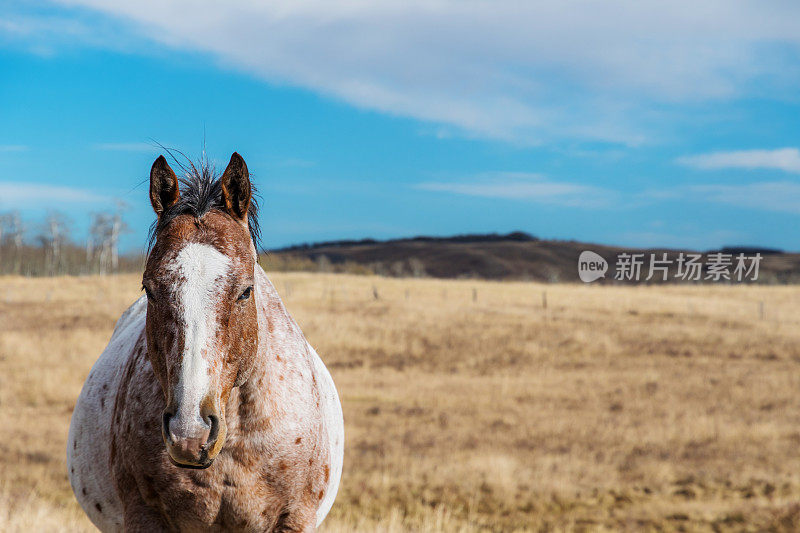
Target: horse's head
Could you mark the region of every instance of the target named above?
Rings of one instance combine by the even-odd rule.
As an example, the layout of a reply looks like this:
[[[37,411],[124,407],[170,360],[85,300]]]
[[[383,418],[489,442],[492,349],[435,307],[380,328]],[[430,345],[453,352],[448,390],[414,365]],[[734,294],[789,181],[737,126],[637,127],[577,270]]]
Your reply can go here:
[[[224,173],[216,181],[205,168],[182,180],[183,190],[179,187],[179,180],[162,155],[153,164],[150,177],[150,199],[158,218],[153,231],[154,243],[148,257],[143,280],[148,302],[146,321],[148,357],[164,393],[166,404],[162,419],[162,434],[169,455],[178,466],[208,467],[222,448],[226,437],[225,406],[231,390],[245,381],[255,358],[258,342],[254,281],[256,254],[254,238],[257,231],[247,166],[239,154],[234,153]]]

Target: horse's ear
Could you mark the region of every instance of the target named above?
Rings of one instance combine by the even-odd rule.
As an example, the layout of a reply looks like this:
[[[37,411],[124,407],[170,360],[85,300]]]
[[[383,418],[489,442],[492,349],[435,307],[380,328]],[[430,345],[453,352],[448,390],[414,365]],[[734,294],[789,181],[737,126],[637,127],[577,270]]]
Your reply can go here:
[[[164,211],[178,202],[180,196],[178,180],[177,176],[168,164],[164,156],[160,155],[153,164],[150,174],[150,198],[152,206],[159,218]]]
[[[227,167],[222,175],[220,179],[222,194],[226,209],[233,217],[242,221],[246,221],[251,200],[251,186],[249,178],[249,173],[245,162],[239,154],[234,152]]]

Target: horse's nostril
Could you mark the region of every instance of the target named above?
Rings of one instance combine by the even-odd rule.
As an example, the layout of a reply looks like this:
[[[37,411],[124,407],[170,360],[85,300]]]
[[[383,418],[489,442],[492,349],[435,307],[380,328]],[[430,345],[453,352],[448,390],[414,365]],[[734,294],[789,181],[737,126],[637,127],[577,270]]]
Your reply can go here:
[[[210,431],[207,443],[214,443],[217,438],[219,430],[219,421],[217,416],[213,415],[208,415],[208,422],[210,426]]]
[[[164,412],[162,416],[162,421],[163,425],[162,427],[163,433],[167,439],[171,440],[169,425],[170,421],[174,414],[168,412]]]

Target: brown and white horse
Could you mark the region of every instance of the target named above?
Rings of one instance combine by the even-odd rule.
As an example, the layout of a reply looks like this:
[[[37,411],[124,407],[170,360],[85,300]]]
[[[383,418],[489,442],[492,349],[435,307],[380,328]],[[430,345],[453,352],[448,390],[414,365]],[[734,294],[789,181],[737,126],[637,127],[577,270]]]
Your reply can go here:
[[[157,216],[143,279],[144,294],[119,318],[108,346],[92,368],[76,404],[69,432],[67,460],[70,482],[77,499],[94,524],[103,531],[313,531],[324,519],[335,499],[342,470],[344,435],[341,405],[330,374],[289,314],[257,260],[257,211],[245,161],[235,152],[222,176],[216,180],[205,166],[199,171],[193,165],[185,178],[179,180],[162,155],[154,162],[150,177],[150,199]]]

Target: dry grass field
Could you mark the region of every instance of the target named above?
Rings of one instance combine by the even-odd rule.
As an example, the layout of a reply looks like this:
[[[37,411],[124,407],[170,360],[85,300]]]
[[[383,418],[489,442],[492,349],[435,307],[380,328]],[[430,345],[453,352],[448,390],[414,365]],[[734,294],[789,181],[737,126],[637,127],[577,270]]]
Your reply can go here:
[[[344,402],[347,443],[343,484],[323,531],[725,531],[800,530],[800,292],[796,287],[611,287],[375,278],[363,276],[282,273],[271,276],[288,307],[331,370]],[[91,530],[71,494],[65,471],[65,442],[71,410],[88,370],[106,344],[118,316],[139,294],[138,276],[33,279],[0,278],[0,409],[3,433],[0,439],[0,531]]]

